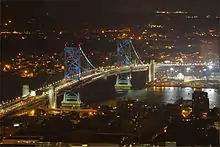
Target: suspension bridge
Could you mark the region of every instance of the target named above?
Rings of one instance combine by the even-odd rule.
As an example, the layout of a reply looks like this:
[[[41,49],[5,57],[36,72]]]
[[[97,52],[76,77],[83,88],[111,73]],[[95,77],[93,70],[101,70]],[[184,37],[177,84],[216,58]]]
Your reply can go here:
[[[115,75],[116,77],[115,90],[128,90],[132,88],[131,79],[131,72],[149,71],[148,72],[147,82],[151,82],[155,80],[155,67],[158,66],[198,66],[202,66],[199,64],[156,64],[152,59],[149,64],[144,64],[141,60],[132,43],[131,39],[126,39],[117,43],[117,59],[116,66],[111,66],[111,68],[104,67],[103,69],[96,68],[90,61],[87,57],[80,45],[76,46],[70,46],[66,45],[64,48],[64,61],[65,59],[64,68],[65,66],[64,74],[64,78],[60,80],[45,86],[39,88],[30,92],[28,86],[23,87],[23,92],[22,97],[14,100],[7,104],[0,107],[0,117],[7,116],[11,114],[37,106],[39,104],[45,104],[45,100],[49,102],[48,107],[50,109],[57,109],[57,96],[63,96],[63,99],[61,103],[61,107],[66,108],[80,109],[81,100],[79,92],[73,91],[72,89],[101,79],[105,79],[111,76]],[[41,93],[40,95],[36,95],[36,93]]]

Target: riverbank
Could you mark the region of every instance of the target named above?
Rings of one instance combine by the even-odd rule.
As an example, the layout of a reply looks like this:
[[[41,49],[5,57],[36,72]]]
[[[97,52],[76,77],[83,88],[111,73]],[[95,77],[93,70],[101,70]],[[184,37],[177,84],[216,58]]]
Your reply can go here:
[[[192,82],[152,82],[146,83],[146,86],[149,87],[155,87],[153,86],[158,87],[180,87],[185,88],[183,87],[199,88],[207,88],[220,89],[220,83],[216,83],[218,82],[214,83],[205,81],[194,81]]]

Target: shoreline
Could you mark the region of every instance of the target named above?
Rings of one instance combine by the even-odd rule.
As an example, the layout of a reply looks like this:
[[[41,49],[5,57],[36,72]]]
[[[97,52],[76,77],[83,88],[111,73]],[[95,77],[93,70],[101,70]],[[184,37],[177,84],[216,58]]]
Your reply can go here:
[[[175,83],[171,84],[160,84],[150,83],[146,83],[146,87],[179,87],[183,88],[187,87],[194,88],[203,89],[201,88],[206,88],[217,89],[215,90],[220,89],[220,85],[204,85],[206,84],[201,85],[197,85],[193,86],[194,85],[180,84],[173,84]]]
[[[208,89],[206,88],[216,89],[216,90],[220,89],[220,88],[216,87],[203,87],[205,86],[199,87],[185,86],[171,85],[173,86],[169,85],[171,86],[166,86],[162,85],[164,86],[160,85],[148,85],[146,86],[147,88],[152,87],[174,87],[187,88],[185,87],[196,88],[201,89],[205,88]]]

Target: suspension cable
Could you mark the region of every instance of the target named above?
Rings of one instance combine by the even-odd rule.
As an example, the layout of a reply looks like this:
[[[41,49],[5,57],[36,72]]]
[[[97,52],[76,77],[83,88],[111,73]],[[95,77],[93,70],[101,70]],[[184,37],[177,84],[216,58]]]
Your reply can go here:
[[[131,45],[133,50],[135,54],[135,55],[141,64],[143,64],[143,63],[140,59],[135,49],[134,48],[134,47],[131,40],[130,41]]]
[[[95,68],[86,56],[84,52],[83,51],[79,45],[79,48],[84,57],[87,61],[91,67],[95,69]]]
[[[50,75],[45,81],[42,86],[43,87],[47,84],[48,80],[52,77],[52,74],[50,74]]]

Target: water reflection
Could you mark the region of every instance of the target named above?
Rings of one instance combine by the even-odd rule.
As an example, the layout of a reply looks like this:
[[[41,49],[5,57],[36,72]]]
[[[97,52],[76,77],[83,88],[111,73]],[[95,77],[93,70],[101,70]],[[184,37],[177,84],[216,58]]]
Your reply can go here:
[[[192,98],[192,93],[197,89],[195,89],[188,87],[183,88],[179,87],[151,87],[149,88],[148,88],[140,90],[130,90],[124,97],[130,98],[133,99],[145,100],[151,104],[164,104],[173,103],[178,99],[182,97],[183,97],[184,100],[191,100]],[[215,89],[207,88],[202,90],[209,93],[208,94],[210,104],[210,108],[217,107],[219,107],[220,109],[220,91],[219,89]]]
[[[214,89],[206,88],[208,89],[203,90],[208,93],[209,100],[210,106],[211,107],[217,107],[215,106],[219,107],[220,103],[220,90],[218,89],[219,90]]]

